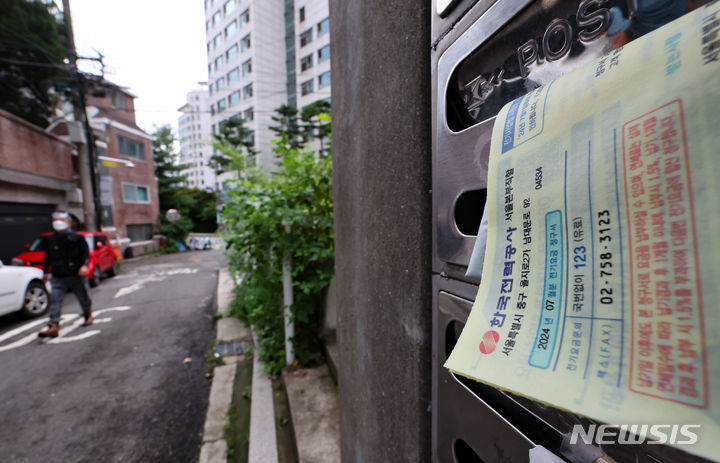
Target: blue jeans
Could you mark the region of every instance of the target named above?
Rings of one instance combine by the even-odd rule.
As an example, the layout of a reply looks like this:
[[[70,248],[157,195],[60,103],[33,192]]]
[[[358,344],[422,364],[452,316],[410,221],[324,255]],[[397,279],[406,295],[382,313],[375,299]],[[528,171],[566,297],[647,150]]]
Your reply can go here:
[[[87,319],[91,314],[91,301],[87,291],[87,278],[78,276],[71,276],[57,277],[53,276],[51,280],[52,289],[50,297],[49,309],[50,323],[59,323],[61,315],[64,297],[68,290],[72,290],[82,309],[83,314]]]

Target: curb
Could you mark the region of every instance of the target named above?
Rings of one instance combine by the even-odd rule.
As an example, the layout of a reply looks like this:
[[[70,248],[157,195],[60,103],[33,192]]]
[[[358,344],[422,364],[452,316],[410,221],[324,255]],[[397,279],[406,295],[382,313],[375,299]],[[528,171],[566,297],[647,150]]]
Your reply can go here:
[[[259,355],[254,355],[253,362],[252,394],[251,399],[250,432],[248,462],[278,463],[277,438],[275,423],[272,381],[266,374],[260,362]],[[257,346],[257,337],[253,335],[254,340]]]
[[[225,357],[226,365],[215,367],[204,428],[199,463],[227,463],[227,445],[224,434],[226,417],[231,405],[236,371],[236,363],[240,357]],[[272,383],[263,370],[258,355],[254,355],[252,384],[249,451],[249,462],[277,463],[278,459],[273,400]],[[217,298],[217,311],[224,316],[218,320],[216,328],[216,340],[221,341],[243,341],[252,338],[256,340],[252,331],[236,318],[228,317],[234,284],[230,271],[223,267],[218,273]]]

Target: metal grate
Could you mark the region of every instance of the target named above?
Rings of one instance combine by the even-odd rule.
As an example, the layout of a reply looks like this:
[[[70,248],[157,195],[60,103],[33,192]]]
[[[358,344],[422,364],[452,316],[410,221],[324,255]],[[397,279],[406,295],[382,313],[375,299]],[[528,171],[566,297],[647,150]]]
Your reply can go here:
[[[244,355],[253,349],[254,345],[253,341],[251,340],[228,341],[218,342],[213,349],[215,356],[227,356]]]

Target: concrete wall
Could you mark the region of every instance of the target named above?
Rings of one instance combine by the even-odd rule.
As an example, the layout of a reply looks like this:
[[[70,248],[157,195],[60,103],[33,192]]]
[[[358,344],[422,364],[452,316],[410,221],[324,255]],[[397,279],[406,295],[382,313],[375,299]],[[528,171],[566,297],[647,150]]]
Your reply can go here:
[[[330,14],[332,54],[334,192],[336,247],[336,274],[338,305],[339,388],[342,458],[344,462],[401,461],[418,462],[430,460],[431,344],[431,237],[430,3],[410,0],[330,0]]]

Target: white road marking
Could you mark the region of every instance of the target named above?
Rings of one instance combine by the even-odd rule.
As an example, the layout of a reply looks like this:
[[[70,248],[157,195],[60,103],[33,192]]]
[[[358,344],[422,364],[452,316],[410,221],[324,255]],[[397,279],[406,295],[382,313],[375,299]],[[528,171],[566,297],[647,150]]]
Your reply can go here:
[[[76,314],[67,314],[62,316],[61,321],[61,329],[58,337],[47,340],[45,344],[59,344],[86,339],[101,333],[101,330],[91,330],[75,336],[67,336],[73,331],[83,324],[85,319]],[[0,342],[10,339],[24,332],[32,329],[46,322],[46,320],[34,320],[4,334],[0,338]],[[2,352],[27,345],[38,338],[37,333],[33,332],[9,344],[0,347],[0,352]],[[98,310],[93,312],[94,317],[109,312],[122,312],[131,310],[131,306],[118,306]],[[100,324],[112,322],[112,317],[96,318],[94,324]],[[69,326],[66,325],[71,322]]]
[[[157,282],[165,280],[169,276],[184,274],[192,274],[197,273],[199,269],[195,268],[177,268],[169,270],[159,270],[145,276],[141,275],[136,275],[143,278],[142,280],[123,288],[119,289],[114,296],[114,299],[133,293],[143,288],[146,283],[151,282]]]
[[[114,296],[114,298],[118,298],[134,292],[140,289],[144,286],[144,282],[140,282],[130,285],[130,286],[119,289]]]
[[[34,332],[14,342],[4,346],[0,346],[0,352],[23,346],[38,338],[37,333]],[[30,322],[20,327],[5,334],[0,341],[10,338],[22,332],[32,328],[47,321],[43,320],[40,320],[38,321]],[[61,323],[67,323],[79,317],[77,314],[69,314],[67,315],[63,315],[61,319]]]
[[[8,332],[0,336],[0,343],[15,336],[26,330],[31,328],[42,324],[47,323],[45,319],[41,319],[29,323]]]
[[[131,306],[117,306],[119,307],[115,307],[103,309],[98,310],[93,312],[94,315],[99,315],[107,312],[116,311],[126,311],[131,310]]]
[[[75,336],[67,337],[59,337],[51,340],[46,343],[48,344],[55,344],[66,343],[86,339],[102,332],[99,330],[93,330],[91,331],[87,331],[81,334]]]
[[[31,334],[26,336],[13,343],[0,347],[0,352],[23,346],[24,345],[28,344],[38,337],[36,333]]]

